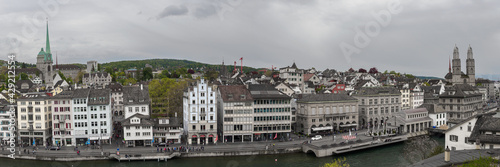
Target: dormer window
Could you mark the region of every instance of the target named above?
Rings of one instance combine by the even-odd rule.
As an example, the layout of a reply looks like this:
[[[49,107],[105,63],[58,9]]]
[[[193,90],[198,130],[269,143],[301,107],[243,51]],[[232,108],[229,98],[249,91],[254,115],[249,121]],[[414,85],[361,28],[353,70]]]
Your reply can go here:
[[[233,99],[233,95],[232,94],[228,94],[228,99],[232,99],[231,100]]]
[[[240,99],[245,99],[247,97],[244,95],[240,95]]]
[[[130,98],[129,102],[133,102],[132,98],[131,100]]]

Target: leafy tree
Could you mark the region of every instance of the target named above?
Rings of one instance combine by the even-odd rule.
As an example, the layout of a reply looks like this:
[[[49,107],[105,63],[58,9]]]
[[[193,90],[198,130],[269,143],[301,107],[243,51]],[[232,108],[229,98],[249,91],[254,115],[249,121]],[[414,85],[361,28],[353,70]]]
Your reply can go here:
[[[192,74],[196,73],[195,72],[193,69],[189,69],[188,71],[187,69],[187,73]]]
[[[416,77],[411,74],[405,74],[406,77],[412,79]]]
[[[210,80],[215,80],[217,79],[219,74],[217,74],[219,73],[213,70],[206,70],[204,75],[205,79]]]
[[[268,77],[271,77],[273,72],[270,70],[267,71],[263,74]]]
[[[395,71],[391,71],[388,73],[392,74],[396,74],[396,72]]]
[[[370,68],[369,72],[370,74],[374,74],[378,73],[378,71],[376,67],[372,67],[374,68]]]
[[[444,146],[438,146],[434,147],[434,148],[431,153],[429,153],[428,157],[430,157],[443,153],[445,151]]]
[[[365,69],[361,68],[357,71],[360,73],[367,73],[367,71]]]
[[[182,99],[183,91],[187,87],[189,82],[193,81],[189,79],[178,79],[164,78],[160,80],[158,79],[153,79],[149,84],[148,89],[149,87],[149,94],[152,101],[152,112],[159,114],[167,114],[170,116],[174,116],[175,112],[182,115],[182,111],[183,103]]]
[[[27,74],[25,73],[21,73],[20,76],[21,80],[28,80],[29,78]]]
[[[350,72],[354,72],[356,71],[352,68],[351,68],[347,71]]]
[[[105,73],[106,72],[110,74],[113,74],[114,72],[113,68],[111,67],[106,67],[105,69]]]
[[[78,83],[82,83],[84,74],[86,74],[82,71],[78,72],[76,79],[75,77],[75,82]]]
[[[21,68],[26,68],[26,64],[24,63],[22,63]]]
[[[152,67],[151,69],[151,67],[147,67],[143,69],[143,71],[142,80],[147,81],[151,79],[153,79]]]
[[[122,85],[127,85],[132,84],[133,85],[137,83],[137,80],[133,78],[128,78],[124,80],[123,81]]]
[[[344,157],[342,158],[338,158],[334,160],[334,161],[330,163],[326,163],[322,166],[320,167],[350,167],[350,165],[346,162],[346,158]]]
[[[384,74],[388,74],[388,71],[386,70],[385,69]]]
[[[67,81],[65,76],[64,75],[60,70],[58,73],[62,80],[66,80]]]

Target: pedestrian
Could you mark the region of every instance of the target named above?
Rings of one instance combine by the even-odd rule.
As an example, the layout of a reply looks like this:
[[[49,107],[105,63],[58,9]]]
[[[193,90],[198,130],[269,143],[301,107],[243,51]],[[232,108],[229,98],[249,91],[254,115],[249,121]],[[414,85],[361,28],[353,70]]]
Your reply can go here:
[[[159,152],[159,148],[157,146],[157,154]]]

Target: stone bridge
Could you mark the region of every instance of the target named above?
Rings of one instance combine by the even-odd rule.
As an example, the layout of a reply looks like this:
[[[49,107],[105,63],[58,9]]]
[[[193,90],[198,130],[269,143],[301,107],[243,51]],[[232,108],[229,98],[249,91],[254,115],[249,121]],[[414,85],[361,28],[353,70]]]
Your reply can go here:
[[[387,138],[375,140],[374,141],[370,140],[365,140],[360,142],[356,142],[344,144],[334,144],[328,145],[318,146],[311,144],[303,144],[302,147],[302,151],[305,153],[314,153],[316,157],[322,157],[331,156],[335,154],[340,154],[354,151],[366,149],[396,143],[400,142],[405,141],[409,138],[406,134],[401,136],[387,137]]]

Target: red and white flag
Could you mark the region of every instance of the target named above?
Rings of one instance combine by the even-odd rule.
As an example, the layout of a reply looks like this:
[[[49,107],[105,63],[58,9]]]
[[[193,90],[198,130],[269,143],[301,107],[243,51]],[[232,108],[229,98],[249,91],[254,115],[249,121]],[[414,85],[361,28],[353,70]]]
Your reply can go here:
[[[276,139],[277,137],[277,132],[275,136],[273,139]]]

